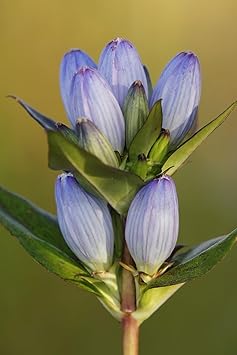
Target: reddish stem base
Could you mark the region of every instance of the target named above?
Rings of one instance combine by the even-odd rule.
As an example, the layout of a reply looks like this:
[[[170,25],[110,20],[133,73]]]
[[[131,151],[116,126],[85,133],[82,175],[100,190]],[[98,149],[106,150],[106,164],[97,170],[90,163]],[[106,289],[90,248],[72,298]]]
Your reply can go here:
[[[138,355],[139,343],[139,327],[137,321],[129,314],[125,315],[122,321],[123,337],[123,355]]]

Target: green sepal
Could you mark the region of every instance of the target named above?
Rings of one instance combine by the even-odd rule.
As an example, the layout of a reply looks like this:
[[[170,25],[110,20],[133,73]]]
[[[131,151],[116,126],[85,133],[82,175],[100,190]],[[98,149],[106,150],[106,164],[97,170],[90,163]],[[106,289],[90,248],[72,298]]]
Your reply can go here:
[[[145,181],[150,181],[152,179],[159,177],[159,175],[162,175],[162,165],[159,163],[155,163],[148,160],[148,168],[146,177]]]
[[[148,169],[150,169],[150,165],[145,155],[139,155],[137,161],[131,163],[130,171],[137,175],[144,181],[146,180],[146,176],[147,176]]]
[[[195,247],[183,253],[173,256],[175,257],[169,261],[175,264],[163,274],[155,279],[151,280],[147,286],[147,288],[161,287],[173,285],[187,282],[199,277],[205,274],[211,270],[218,262],[222,260],[225,256],[231,249],[236,242],[237,232],[237,228],[228,235],[206,241]]]
[[[162,164],[163,160],[164,160],[168,153],[169,144],[170,140],[170,134],[168,130],[162,129],[160,136],[154,144],[149,153],[149,156],[148,156],[151,161]]]
[[[142,293],[142,289],[139,297],[137,310],[133,313],[133,318],[137,320],[140,326],[146,319],[147,319],[156,311],[178,290],[183,286],[183,284],[179,284],[177,285],[173,285],[165,287],[151,288]],[[141,288],[140,284],[137,288]]]
[[[126,97],[123,110],[125,121],[126,143],[126,147],[129,148],[130,144],[134,137],[143,125],[147,118],[149,111],[148,102],[144,88],[141,81],[135,81],[130,88]]]
[[[146,76],[148,89],[148,99],[149,101],[151,97],[153,92],[152,82],[150,76],[148,68],[144,65],[143,64],[144,71]]]
[[[159,136],[162,126],[162,115],[161,100],[158,100],[153,106],[147,118],[147,119],[142,127],[138,132],[131,143],[129,150],[129,157],[130,161],[136,160],[139,155],[143,154],[147,156],[151,148]]]
[[[125,154],[121,159],[121,161],[119,167],[121,170],[125,170],[126,168],[126,166],[128,158],[128,154],[126,152]]]
[[[98,158],[104,163],[114,167],[118,167],[119,163],[115,153],[112,146],[102,133],[98,129],[91,121],[86,118],[78,118],[77,120],[75,129],[78,136],[81,148],[89,152],[94,155]]]
[[[163,166],[162,172],[168,170],[168,175],[173,175],[177,170],[189,157],[195,150],[214,130],[220,126],[237,106],[237,101],[230,106],[220,115],[198,131],[190,138],[179,147],[177,149],[167,160]]]
[[[119,265],[116,261],[114,264],[108,272],[100,275],[98,275],[98,279],[102,281],[104,283],[102,288],[100,285],[100,294],[99,299],[104,307],[111,313],[113,317],[117,319],[119,321],[121,321],[123,314],[121,310],[120,299],[120,295],[118,285],[117,276]]]
[[[81,176],[96,192],[96,194],[103,198],[120,214],[126,214],[126,213],[133,198],[136,193],[143,184],[143,181],[137,176],[128,172],[103,164],[98,158],[69,141],[58,132],[48,131],[49,157],[49,167],[55,170],[64,170],[73,172],[75,176],[83,185],[87,189],[84,185],[80,178]]]

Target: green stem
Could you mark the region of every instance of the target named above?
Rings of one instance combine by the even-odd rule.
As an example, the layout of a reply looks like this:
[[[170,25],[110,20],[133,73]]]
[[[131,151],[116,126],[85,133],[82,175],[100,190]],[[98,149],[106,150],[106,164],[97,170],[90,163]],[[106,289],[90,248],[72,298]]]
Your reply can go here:
[[[127,315],[123,318],[122,322],[123,336],[123,355],[138,355],[139,339],[139,327],[137,322],[131,315]]]
[[[121,310],[124,314],[122,321],[123,339],[123,355],[138,355],[139,335],[139,327],[137,321],[132,317],[132,313],[136,310],[136,290],[134,277],[130,271],[123,269],[122,272],[121,298]],[[127,265],[132,265],[133,262],[125,242],[123,256],[123,263]]]

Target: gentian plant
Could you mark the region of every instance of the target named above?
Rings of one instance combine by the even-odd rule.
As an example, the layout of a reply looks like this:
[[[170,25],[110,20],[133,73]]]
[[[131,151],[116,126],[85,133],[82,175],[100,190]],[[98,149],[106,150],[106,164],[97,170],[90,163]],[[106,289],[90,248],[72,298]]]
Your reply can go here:
[[[123,325],[123,355],[138,355],[139,326],[185,283],[207,273],[224,257],[236,241],[237,229],[229,234],[206,241],[194,247],[185,247],[177,243],[179,227],[179,209],[175,184],[171,176],[178,170],[200,144],[219,126],[223,123],[236,106],[236,101],[220,115],[198,131],[196,130],[197,116],[201,88],[200,67],[198,57],[192,52],[181,52],[168,63],[153,90],[148,71],[142,62],[133,44],[127,40],[117,38],[106,45],[101,54],[98,65],[83,51],[74,49],[64,55],[60,70],[60,84],[62,97],[71,126],[70,128],[43,115],[18,98],[14,97],[33,119],[43,127],[47,135],[49,151],[49,165],[51,169],[64,171],[57,178],[55,189],[57,217],[49,214],[21,197],[0,188],[0,221],[20,242],[27,252],[47,269],[64,279],[94,294],[109,312]]]

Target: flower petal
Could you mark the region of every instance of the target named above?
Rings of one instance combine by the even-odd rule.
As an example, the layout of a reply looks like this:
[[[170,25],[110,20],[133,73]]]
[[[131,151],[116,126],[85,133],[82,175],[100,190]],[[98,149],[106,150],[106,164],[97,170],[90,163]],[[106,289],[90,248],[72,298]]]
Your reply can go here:
[[[125,138],[125,125],[123,115],[118,103],[109,86],[99,73],[97,70],[87,67],[82,67],[74,76],[73,78],[70,95],[70,117],[71,123],[75,126],[77,118],[82,117],[86,117],[93,122],[102,133],[108,138],[114,149],[119,151],[120,153],[123,151]]]
[[[78,49],[73,49],[71,50],[65,54],[61,62],[60,71],[60,86],[62,99],[68,116],[70,115],[70,107],[69,109],[70,101],[70,93],[71,83],[74,75],[82,66],[86,66],[94,68],[98,67],[97,66],[91,58],[84,52]]]
[[[136,264],[138,271],[153,275],[170,255],[176,244],[178,233],[179,224],[178,203],[175,185],[173,181],[170,177],[164,175],[160,178],[152,181],[142,188],[135,197],[129,209],[126,223],[125,236],[128,248]]]
[[[139,80],[141,81],[146,93],[148,98],[148,88],[146,76],[145,72],[138,53],[132,43],[125,39],[117,38],[110,42],[103,50],[100,57],[98,65],[98,69],[105,78],[110,85],[114,94],[118,101],[121,107],[123,107],[124,101],[130,87],[134,81]]]
[[[114,244],[114,236],[111,216],[107,205],[104,201],[85,192],[80,186],[71,174],[61,174],[56,181],[55,193],[57,208],[57,214],[60,228],[66,242],[75,255],[93,271],[103,271],[108,270],[112,263]]]
[[[169,129],[171,136],[171,148],[175,148],[182,141],[193,125],[194,123],[200,98],[201,87],[200,66],[197,56],[191,52],[181,52],[168,63],[155,87],[151,98],[150,105],[151,106],[158,100],[162,98],[163,120],[163,128]]]

